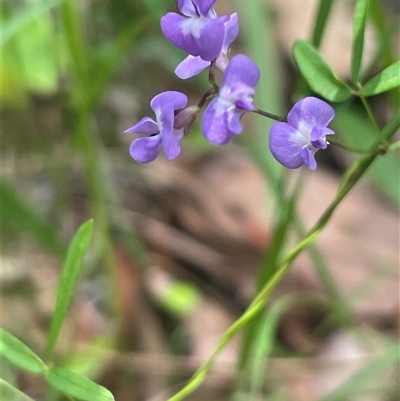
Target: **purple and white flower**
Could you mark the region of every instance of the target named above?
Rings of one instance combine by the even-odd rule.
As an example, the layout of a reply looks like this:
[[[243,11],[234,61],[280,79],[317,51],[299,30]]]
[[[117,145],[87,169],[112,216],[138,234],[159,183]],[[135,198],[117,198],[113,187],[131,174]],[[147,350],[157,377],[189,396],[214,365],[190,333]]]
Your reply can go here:
[[[223,74],[229,62],[228,56],[230,44],[237,38],[239,31],[239,26],[237,13],[233,13],[229,18],[229,20],[224,23],[224,36],[221,51],[216,60],[216,66]],[[175,74],[182,79],[188,79],[200,73],[211,64],[211,61],[204,60],[199,56],[194,56],[190,55],[180,63],[175,70]]]
[[[217,0],[178,0],[178,8],[184,16],[171,12],[161,18],[161,29],[166,38],[177,47],[193,56],[199,56],[206,61],[210,61],[219,56],[223,43],[225,30],[224,24],[229,18],[229,16],[218,17],[212,7]]]
[[[269,139],[269,146],[272,154],[276,160],[286,167],[292,169],[298,168],[304,164],[308,166],[310,170],[315,170],[317,166],[315,158],[315,153],[320,149],[326,149],[329,144],[325,136],[335,134],[327,126],[334,117],[335,113],[332,107],[325,102],[315,97],[306,97],[295,104],[288,114],[287,123],[281,122],[276,123],[271,127]]]
[[[174,116],[175,110],[184,108],[187,104],[188,100],[187,96],[182,93],[174,91],[167,91],[159,94],[152,99],[150,105],[156,116],[156,121],[149,117],[144,117],[135,125],[125,131],[125,133],[148,134],[150,136],[135,139],[130,146],[130,154],[133,159],[141,163],[147,163],[156,159],[163,147],[167,160],[172,160],[179,156],[181,149],[180,142],[184,134],[185,129],[188,122],[187,116],[185,114],[185,124],[175,124],[176,119],[181,120],[183,119],[177,116],[186,111],[184,110],[175,117]]]
[[[255,109],[253,96],[255,92],[254,88],[260,77],[259,68],[251,59],[244,55],[239,54],[233,57],[226,68],[220,88],[218,96],[210,102],[203,115],[202,122],[202,130],[205,138],[214,144],[219,145],[223,145],[229,142],[235,135],[240,133],[243,129],[241,119],[246,112],[251,111]]]

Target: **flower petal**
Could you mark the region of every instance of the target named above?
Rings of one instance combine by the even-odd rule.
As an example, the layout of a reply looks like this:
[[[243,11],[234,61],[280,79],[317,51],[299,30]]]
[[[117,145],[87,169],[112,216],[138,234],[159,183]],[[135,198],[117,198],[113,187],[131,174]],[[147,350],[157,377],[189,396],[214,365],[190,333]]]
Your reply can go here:
[[[162,143],[164,151],[165,154],[168,160],[172,160],[179,156],[181,152],[181,149],[180,142],[183,137],[184,133],[183,134],[183,129],[174,129],[171,133],[167,133],[162,135]]]
[[[196,10],[192,0],[178,0],[178,8],[181,12],[183,14],[190,17],[190,16],[193,17],[197,16]]]
[[[301,130],[303,125],[305,130],[310,130],[315,126],[319,126],[326,127],[333,118],[335,114],[334,109],[324,101],[314,97],[306,97],[295,104],[288,114],[288,123]]]
[[[160,152],[161,146],[161,136],[159,135],[152,136],[143,138],[138,138],[133,141],[130,147],[130,154],[132,158],[138,162],[143,163],[148,163],[156,159]]]
[[[204,60],[200,57],[190,55],[180,63],[175,70],[175,73],[179,78],[184,79],[190,78],[200,73],[212,63]]]
[[[224,37],[224,23],[228,17],[229,16],[223,17],[213,19],[207,18],[197,22],[193,27],[192,35],[197,48],[197,53],[187,52],[195,56],[200,56],[203,60],[210,61],[219,56],[221,51]]]
[[[233,57],[229,63],[224,75],[221,87],[226,86],[230,87],[236,83],[241,82],[253,88],[257,83],[260,77],[259,67],[248,57],[244,55],[240,54]]]
[[[177,47],[186,52],[194,56],[200,56],[203,60],[210,61],[218,56],[221,50],[224,34],[224,23],[229,17],[212,18],[204,17],[194,17],[186,18],[174,13],[168,13],[161,18],[161,29],[166,38]]]
[[[306,146],[302,149],[300,154],[304,162],[309,168],[310,170],[314,170],[317,168],[317,164],[315,158],[315,154],[317,150],[311,146],[312,147]]]
[[[212,7],[216,2],[218,0],[191,0],[192,2],[199,11],[202,16],[207,16]]]
[[[227,126],[228,130],[235,134],[239,134],[243,131],[243,127],[241,123],[241,117],[242,117],[244,113],[236,110],[227,113]]]
[[[206,109],[203,114],[202,123],[202,130],[203,134],[207,140],[214,144],[219,145],[223,145],[227,143],[231,140],[234,135],[227,127],[227,123],[225,115],[225,110],[222,106],[221,108],[219,103],[220,103],[218,98],[212,100]]]
[[[175,13],[171,12],[163,16],[160,21],[161,29],[165,37],[173,44],[180,49],[190,54],[196,53],[197,49],[196,45],[193,39],[192,35],[185,31],[184,27],[189,23],[187,21],[199,18],[186,18]]]
[[[174,91],[166,91],[157,95],[152,99],[150,104],[152,109],[156,115],[161,112],[165,110],[170,110],[170,109],[174,110],[183,108],[187,105],[188,99],[186,95],[180,92]]]
[[[237,13],[234,13],[230,15],[230,19],[224,24],[225,33],[221,51],[226,54],[228,53],[229,47],[237,37],[239,33],[239,28],[238,17]]]
[[[135,125],[131,127],[124,131],[125,133],[150,134],[154,133],[158,131],[158,127],[157,124],[152,118],[148,117],[144,117]]]
[[[315,141],[321,139],[325,139],[325,136],[328,135],[334,135],[335,133],[334,131],[326,127],[316,126],[312,129],[311,134],[311,141]]]
[[[301,155],[302,148],[308,144],[306,143],[302,143],[301,138],[299,141],[299,133],[294,127],[287,123],[278,122],[278,123],[273,124],[270,130],[269,141],[269,147],[272,154],[276,160],[286,167],[292,169],[297,168],[304,164],[304,161]]]

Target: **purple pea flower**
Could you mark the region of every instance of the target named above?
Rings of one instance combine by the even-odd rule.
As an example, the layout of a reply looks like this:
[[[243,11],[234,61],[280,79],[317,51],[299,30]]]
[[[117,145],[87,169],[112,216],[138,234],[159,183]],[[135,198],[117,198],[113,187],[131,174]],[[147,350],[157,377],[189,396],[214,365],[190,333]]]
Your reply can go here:
[[[167,160],[172,160],[179,156],[181,149],[180,142],[189,123],[188,118],[182,118],[182,113],[186,115],[186,108],[174,118],[174,111],[185,107],[188,101],[187,96],[182,93],[174,91],[166,91],[155,96],[151,101],[150,105],[156,116],[156,121],[149,117],[144,117],[135,125],[125,131],[125,133],[150,134],[150,136],[135,139],[130,146],[130,154],[133,159],[141,163],[147,163],[156,159],[163,147]],[[185,124],[176,124],[177,119]]]
[[[281,122],[276,123],[271,127],[269,139],[269,145],[271,152],[275,159],[287,168],[294,169],[306,164],[311,170],[315,170],[317,166],[315,158],[315,153],[320,149],[327,149],[328,143],[325,136],[335,134],[327,126],[333,118],[335,114],[333,108],[323,101],[314,97],[306,97],[295,104],[287,116],[287,123]]]
[[[239,31],[239,26],[237,13],[230,14],[229,20],[224,23],[224,37],[221,51],[216,60],[216,67],[223,73],[228,65],[229,61],[227,56],[229,52],[229,48],[233,41],[237,38]],[[190,78],[200,73],[211,64],[211,61],[205,61],[199,56],[194,56],[190,55],[180,63],[176,68],[175,73],[179,78],[184,79]]]
[[[239,54],[233,57],[227,67],[224,74],[218,97],[212,100],[204,112],[202,122],[202,131],[207,140],[217,145],[223,145],[229,142],[233,136],[240,133],[243,129],[241,122],[241,118],[247,111],[251,111],[255,109],[253,96],[255,92],[254,87],[258,82],[260,75],[258,67],[251,59],[244,55]]]
[[[223,43],[225,29],[224,24],[229,18],[229,16],[218,17],[212,7],[216,0],[178,0],[178,8],[184,16],[171,12],[161,18],[161,29],[166,38],[177,47],[186,52],[194,56],[199,56],[206,61],[211,61],[220,54]]]

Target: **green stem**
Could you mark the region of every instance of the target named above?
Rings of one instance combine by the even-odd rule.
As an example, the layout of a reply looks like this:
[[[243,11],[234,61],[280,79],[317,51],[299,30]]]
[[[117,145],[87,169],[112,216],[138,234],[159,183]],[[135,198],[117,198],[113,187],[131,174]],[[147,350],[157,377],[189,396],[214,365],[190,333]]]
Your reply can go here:
[[[366,111],[369,118],[376,131],[380,136],[381,132],[381,131],[377,122],[367,101],[365,97],[361,95],[359,95],[360,98]],[[381,138],[383,137],[379,136],[380,139],[383,139]]]
[[[355,148],[346,144],[341,143],[336,140],[336,139],[329,137],[328,140],[329,143],[336,146],[346,150],[353,153],[364,154],[368,154],[371,152],[368,150],[356,148]]]
[[[281,117],[277,115],[264,111],[260,109],[255,109],[257,110],[253,110],[253,112],[260,115],[277,121],[282,122],[287,122],[287,120],[285,117]]]
[[[260,291],[243,314],[226,330],[210,358],[202,365],[198,369],[182,390],[167,400],[169,401],[181,401],[199,387],[206,377],[220,351],[225,347],[234,336],[241,329],[262,311],[270,295],[277,285],[285,275],[294,259],[306,248],[315,241],[330,219],[337,207],[343,199],[354,186],[362,176],[375,159],[381,153],[380,140],[371,149],[370,154],[363,157],[348,169],[352,172],[346,176],[346,181],[342,183],[335,198],[313,227],[309,231],[304,239],[295,247],[289,252],[281,265],[271,278]],[[400,110],[393,119],[382,131],[382,139],[389,140],[400,126]]]

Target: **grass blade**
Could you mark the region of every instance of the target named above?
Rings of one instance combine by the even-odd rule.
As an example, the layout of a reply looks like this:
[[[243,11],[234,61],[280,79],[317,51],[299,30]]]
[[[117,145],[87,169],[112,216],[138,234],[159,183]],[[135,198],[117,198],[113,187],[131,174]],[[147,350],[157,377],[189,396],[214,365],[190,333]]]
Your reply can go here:
[[[313,30],[311,42],[315,48],[319,48],[322,40],[323,34],[327,25],[327,21],[329,17],[332,7],[334,0],[320,0],[316,18],[315,17],[315,22]]]
[[[89,244],[91,238],[93,227],[93,220],[89,220],[80,226],[71,243],[68,249],[66,257],[58,287],[56,305],[50,330],[48,336],[46,351],[47,360],[49,359],[53,351],[63,323],[77,284],[81,266],[85,252]]]
[[[45,367],[45,365],[41,359],[26,345],[21,341],[11,334],[5,330],[0,327],[0,354],[4,356],[11,362],[22,369],[34,373],[39,373],[43,371]]]
[[[364,47],[364,39],[365,29],[368,11],[369,10],[370,0],[357,0],[354,16],[353,25],[353,39],[352,48],[351,71],[351,77],[354,84],[358,84],[360,77],[360,72],[361,68],[363,51]]]
[[[69,396],[78,398],[85,401],[114,401],[114,397],[109,390],[97,384],[86,377],[68,370],[60,368],[53,367],[48,370],[45,376],[47,381],[52,387]]]

